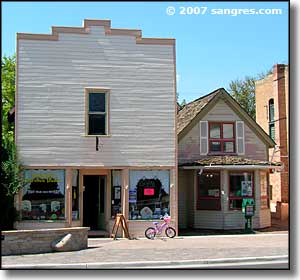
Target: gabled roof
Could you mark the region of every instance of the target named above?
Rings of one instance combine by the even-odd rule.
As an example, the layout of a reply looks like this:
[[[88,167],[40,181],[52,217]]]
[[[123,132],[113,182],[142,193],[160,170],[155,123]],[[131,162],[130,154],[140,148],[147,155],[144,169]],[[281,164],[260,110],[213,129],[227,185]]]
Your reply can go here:
[[[206,105],[219,91],[219,89],[207,95],[201,97],[187,104],[178,112],[177,119],[177,134],[178,134],[185,129],[188,125],[196,116]]]
[[[270,137],[256,122],[241,106],[224,88],[219,88],[209,94],[199,98],[189,103],[182,109],[178,112],[177,117],[177,129],[178,141],[193,127],[216,105],[218,101],[222,98],[231,109],[247,124],[260,139],[270,147],[274,147],[276,144]]]

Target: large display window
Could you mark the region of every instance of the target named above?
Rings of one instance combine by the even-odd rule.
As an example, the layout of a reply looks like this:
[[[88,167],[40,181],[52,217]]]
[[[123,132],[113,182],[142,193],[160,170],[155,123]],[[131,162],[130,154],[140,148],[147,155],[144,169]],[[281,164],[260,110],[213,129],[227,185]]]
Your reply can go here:
[[[23,187],[22,206],[21,208],[22,212],[22,220],[65,220],[65,170],[25,170],[25,177],[27,184]]]
[[[111,189],[111,218],[115,218],[116,214],[121,213],[121,196],[122,198],[121,191],[121,170],[112,170],[111,177],[112,175],[111,182],[112,182]]]
[[[220,190],[220,172],[203,171],[201,175],[198,174],[198,193],[197,206],[197,210],[221,210],[221,206],[220,197],[221,197]]]
[[[254,198],[253,178],[253,174],[248,172],[239,172],[233,173],[233,172],[229,174],[229,205],[229,209],[233,210],[238,209],[242,209],[242,204],[243,198]]]
[[[170,214],[169,208],[170,196],[170,172],[167,170],[130,170],[129,181],[130,186],[129,189],[129,219],[134,220],[141,220],[158,219],[161,215]]]

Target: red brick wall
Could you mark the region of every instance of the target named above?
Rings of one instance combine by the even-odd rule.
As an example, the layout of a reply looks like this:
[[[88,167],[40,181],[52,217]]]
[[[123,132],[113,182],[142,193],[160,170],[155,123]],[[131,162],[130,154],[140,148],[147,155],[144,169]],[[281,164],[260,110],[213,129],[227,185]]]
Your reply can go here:
[[[269,135],[268,104],[270,99],[274,98],[275,138],[275,142],[281,148],[273,156],[273,149],[269,149],[269,159],[275,161],[281,161],[284,165],[284,170],[280,173],[270,174],[270,184],[273,185],[273,198],[271,202],[276,205],[277,201],[284,203],[288,202],[289,194],[288,187],[289,189],[288,158],[288,84],[288,69],[286,65],[276,64],[273,68],[273,73],[269,75],[265,78],[256,82],[256,120]]]

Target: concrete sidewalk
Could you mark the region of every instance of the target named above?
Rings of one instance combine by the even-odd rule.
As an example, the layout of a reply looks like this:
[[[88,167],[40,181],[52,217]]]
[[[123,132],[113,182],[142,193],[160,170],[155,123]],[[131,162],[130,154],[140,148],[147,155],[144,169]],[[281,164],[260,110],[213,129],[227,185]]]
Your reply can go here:
[[[288,257],[288,234],[270,234],[238,235],[207,236],[189,237],[178,237],[173,239],[165,238],[158,238],[154,240],[142,239],[135,240],[119,239],[115,240],[109,239],[89,239],[89,249],[74,252],[52,253],[31,255],[11,256],[6,256],[2,257],[2,268],[6,269],[21,268],[74,268],[132,268],[137,267],[142,268],[149,267],[170,267],[184,265],[195,265],[200,268],[204,264],[214,264],[221,261],[224,263],[232,261],[240,261],[274,260],[287,262]]]

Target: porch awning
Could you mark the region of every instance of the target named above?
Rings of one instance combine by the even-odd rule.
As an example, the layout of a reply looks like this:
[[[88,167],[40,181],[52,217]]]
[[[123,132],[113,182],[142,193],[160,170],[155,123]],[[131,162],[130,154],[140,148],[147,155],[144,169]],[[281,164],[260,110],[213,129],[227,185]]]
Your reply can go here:
[[[207,156],[207,157],[197,160],[178,164],[179,168],[186,169],[243,169],[269,169],[282,170],[283,166],[281,162],[274,162],[257,160],[245,158],[237,156]]]

